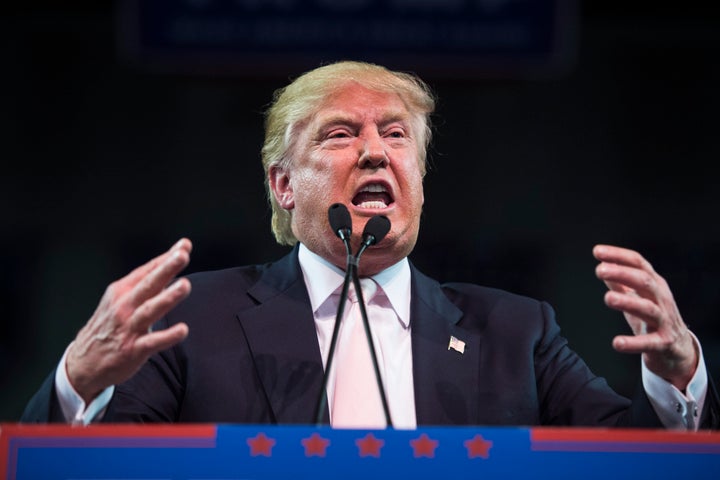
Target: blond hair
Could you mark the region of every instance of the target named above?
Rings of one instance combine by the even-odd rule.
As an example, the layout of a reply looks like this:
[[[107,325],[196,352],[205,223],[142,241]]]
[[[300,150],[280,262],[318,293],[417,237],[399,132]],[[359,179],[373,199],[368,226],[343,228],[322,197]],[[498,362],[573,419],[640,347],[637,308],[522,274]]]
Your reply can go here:
[[[428,85],[414,74],[394,71],[375,64],[353,61],[341,61],[322,66],[301,75],[288,85],[275,91],[272,102],[265,114],[265,139],[261,152],[268,198],[272,208],[272,230],[278,244],[293,245],[298,242],[291,229],[291,213],[279,206],[270,188],[269,171],[274,165],[286,169],[291,166],[298,128],[314,114],[325,99],[340,88],[352,81],[375,91],[398,93],[411,114],[418,145],[418,158],[422,174],[426,171],[427,149],[431,139],[431,128],[430,117],[435,107],[434,95]]]

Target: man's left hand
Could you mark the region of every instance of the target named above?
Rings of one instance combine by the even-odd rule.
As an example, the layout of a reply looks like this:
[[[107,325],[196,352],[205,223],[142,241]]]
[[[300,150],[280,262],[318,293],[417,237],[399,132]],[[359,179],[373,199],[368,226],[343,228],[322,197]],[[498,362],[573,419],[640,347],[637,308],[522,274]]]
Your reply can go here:
[[[596,276],[606,284],[609,290],[604,297],[605,304],[609,307],[622,312],[635,335],[618,335],[613,340],[613,346],[617,351],[625,353],[642,353],[645,364],[650,370],[671,383],[683,392],[695,373],[698,361],[698,352],[692,335],[681,317],[672,293],[665,279],[655,271],[650,263],[636,251],[609,245],[596,245],[593,250],[593,254],[600,263],[596,268]]]

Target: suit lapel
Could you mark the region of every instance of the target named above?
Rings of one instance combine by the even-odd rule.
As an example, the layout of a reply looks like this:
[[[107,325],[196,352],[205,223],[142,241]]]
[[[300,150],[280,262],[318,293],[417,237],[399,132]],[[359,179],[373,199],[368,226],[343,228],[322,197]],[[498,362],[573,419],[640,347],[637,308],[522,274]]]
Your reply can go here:
[[[264,390],[264,394],[272,409],[273,420],[278,423],[314,423],[316,406],[322,385],[323,371],[322,363],[313,316],[307,291],[299,265],[296,247],[291,253],[266,269],[256,284],[249,288],[248,293],[257,303],[255,307],[239,312],[237,317],[244,331],[257,373]],[[326,410],[324,417],[326,422],[330,421]]]
[[[477,409],[471,406],[477,405],[478,393],[480,336],[457,326],[463,314],[444,294],[439,284],[412,267],[411,326],[412,330],[413,370],[417,425],[461,424],[472,424],[477,422]],[[464,343],[464,352],[461,344],[450,347],[451,336]]]

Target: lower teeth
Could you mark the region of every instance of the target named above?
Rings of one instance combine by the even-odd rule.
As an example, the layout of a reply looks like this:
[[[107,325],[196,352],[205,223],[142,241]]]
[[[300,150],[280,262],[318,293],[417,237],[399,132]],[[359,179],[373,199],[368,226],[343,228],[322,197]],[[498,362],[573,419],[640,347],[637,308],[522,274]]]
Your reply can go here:
[[[367,201],[369,202],[364,202],[359,205],[359,206],[363,208],[374,209],[379,209],[386,208],[386,204],[384,202],[380,201]]]

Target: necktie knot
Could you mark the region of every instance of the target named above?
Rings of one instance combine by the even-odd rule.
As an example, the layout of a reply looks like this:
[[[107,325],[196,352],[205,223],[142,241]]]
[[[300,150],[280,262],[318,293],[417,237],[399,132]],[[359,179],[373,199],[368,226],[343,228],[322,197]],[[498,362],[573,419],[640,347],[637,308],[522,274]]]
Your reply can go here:
[[[362,291],[362,297],[366,305],[370,302],[377,292],[378,286],[376,282],[371,278],[360,278],[360,284]],[[355,286],[353,282],[350,286],[348,290],[348,298],[354,303],[358,303],[358,298],[355,290]]]

